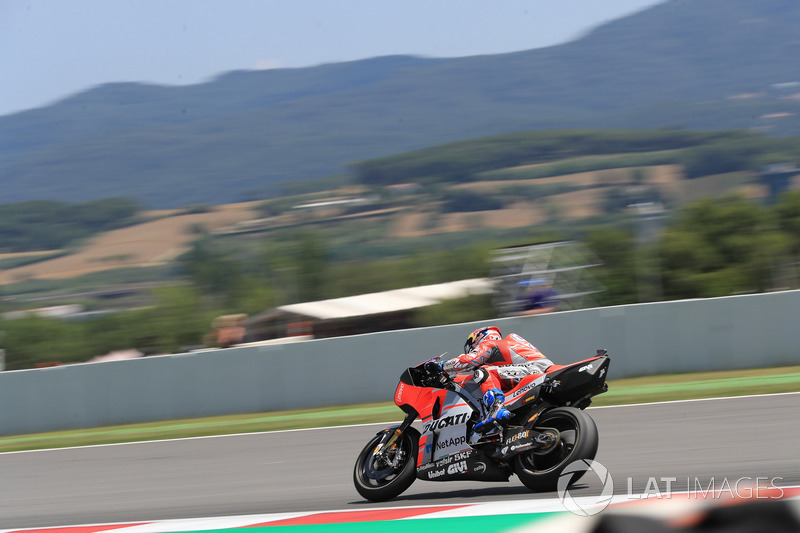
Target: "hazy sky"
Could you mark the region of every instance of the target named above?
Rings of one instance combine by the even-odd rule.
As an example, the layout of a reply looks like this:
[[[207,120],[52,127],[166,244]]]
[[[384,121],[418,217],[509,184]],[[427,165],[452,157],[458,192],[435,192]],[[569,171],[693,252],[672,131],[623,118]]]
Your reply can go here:
[[[38,107],[99,84],[123,81],[140,81],[171,85],[197,83],[231,70],[299,67],[394,54],[405,54],[432,57],[452,57],[509,52],[537,48],[571,40],[602,23],[654,5],[663,0],[211,0],[0,0],[0,115],[24,109]]]

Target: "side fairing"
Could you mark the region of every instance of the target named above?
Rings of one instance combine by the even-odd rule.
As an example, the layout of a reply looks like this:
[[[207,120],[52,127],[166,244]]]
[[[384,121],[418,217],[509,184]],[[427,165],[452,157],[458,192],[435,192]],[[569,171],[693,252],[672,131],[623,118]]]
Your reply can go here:
[[[526,404],[536,399],[540,386],[545,380],[547,376],[544,373],[539,375],[532,375],[524,379],[513,389],[507,392],[505,396],[505,401],[506,407],[512,410],[524,404]]]
[[[455,393],[451,391],[440,391],[445,393],[441,399],[440,406],[433,410],[430,416],[421,418],[423,425],[421,434],[417,465],[421,465],[470,448],[467,442],[467,424],[473,412],[472,408],[468,403]]]

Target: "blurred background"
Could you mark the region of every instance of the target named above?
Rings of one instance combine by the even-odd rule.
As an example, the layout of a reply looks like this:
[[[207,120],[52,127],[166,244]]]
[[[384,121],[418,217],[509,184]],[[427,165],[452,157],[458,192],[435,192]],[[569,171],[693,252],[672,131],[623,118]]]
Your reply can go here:
[[[0,93],[0,337],[5,370],[170,353],[293,337],[316,338],[593,307],[797,289],[800,249],[800,5],[794,0],[615,1],[601,2],[403,2],[95,1],[52,2],[7,0],[0,2],[0,62],[6,75]]]

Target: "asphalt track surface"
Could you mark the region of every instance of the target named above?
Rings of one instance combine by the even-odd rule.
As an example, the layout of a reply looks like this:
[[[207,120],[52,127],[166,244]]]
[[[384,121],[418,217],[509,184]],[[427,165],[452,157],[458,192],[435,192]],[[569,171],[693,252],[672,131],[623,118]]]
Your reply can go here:
[[[416,481],[408,491],[394,500],[377,504],[363,501],[352,486],[352,468],[358,452],[382,425],[372,425],[53,450],[0,454],[0,529],[39,527],[281,512],[487,502],[493,500],[555,497],[555,493],[532,494],[514,477],[506,483]],[[775,480],[775,485],[800,485],[800,393],[790,394],[588,409],[600,429],[600,448],[596,458],[613,476],[615,493],[650,491],[689,490],[708,487],[712,481],[718,490],[725,479],[731,485],[743,478]],[[600,480],[594,477],[571,491],[573,497],[600,494]]]

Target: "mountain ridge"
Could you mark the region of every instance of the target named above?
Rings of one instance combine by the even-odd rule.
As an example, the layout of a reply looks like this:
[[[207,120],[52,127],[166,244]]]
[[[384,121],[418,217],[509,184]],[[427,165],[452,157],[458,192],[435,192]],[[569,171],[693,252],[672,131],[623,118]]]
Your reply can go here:
[[[282,183],[345,172],[349,163],[458,140],[533,129],[651,127],[678,126],[695,129],[772,127],[775,134],[800,133],[796,118],[763,125],[757,117],[782,111],[800,112],[798,101],[784,100],[771,86],[800,79],[800,3],[790,0],[671,0],[598,27],[570,43],[527,51],[447,59],[389,56],[296,69],[228,72],[202,84],[172,87],[134,83],[105,84],[44,107],[0,117],[0,177],[4,202],[40,199],[79,201],[130,195],[155,208],[198,203],[224,203],[274,195]],[[738,94],[765,94],[754,101],[731,100]]]

